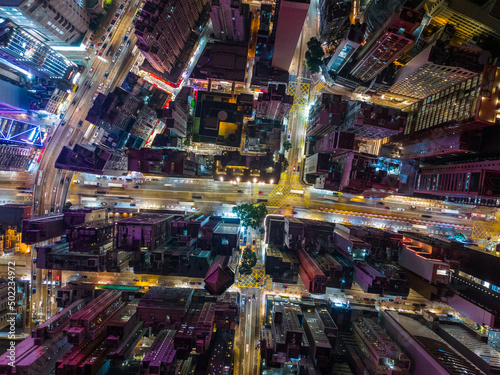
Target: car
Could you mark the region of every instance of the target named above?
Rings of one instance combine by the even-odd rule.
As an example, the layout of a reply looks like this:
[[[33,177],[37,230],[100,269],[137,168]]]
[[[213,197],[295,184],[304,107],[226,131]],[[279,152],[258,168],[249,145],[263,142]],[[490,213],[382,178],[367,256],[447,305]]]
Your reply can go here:
[[[258,191],[258,194],[263,194],[263,191]]]
[[[381,201],[377,202],[378,205],[385,205],[385,203]]]
[[[383,207],[388,210],[389,210],[392,208],[388,206]]]
[[[116,23],[116,19],[114,19],[111,21],[111,25],[114,25]]]
[[[89,84],[89,80],[87,80],[84,85],[84,87],[87,87]]]
[[[103,43],[106,39],[106,35],[104,35],[101,39],[101,40]]]
[[[127,48],[130,44],[130,41],[127,41],[126,46]]]
[[[102,90],[101,89],[103,85],[103,83],[101,83],[98,88],[98,90]]]
[[[107,32],[110,32],[112,30],[112,26],[110,26],[107,30]]]
[[[457,215],[457,218],[462,219],[466,219],[466,216],[462,215]]]
[[[157,280],[157,284],[162,285],[166,284],[165,283],[165,280]]]
[[[100,51],[99,52],[99,56],[103,56],[102,55],[104,51],[102,50]]]
[[[397,208],[397,212],[398,211],[402,212],[406,210],[403,208]]]
[[[102,46],[102,50],[106,49],[106,48],[108,44],[106,43]],[[111,34],[110,35],[111,37]]]
[[[77,125],[79,127],[81,127],[83,123],[83,120],[80,120]]]
[[[92,73],[94,70],[95,69],[93,65],[89,71],[89,73]]]
[[[252,299],[252,297],[250,296],[248,296],[248,302],[250,303]]]
[[[291,134],[288,134],[287,137],[287,141],[290,141],[291,139]]]
[[[419,216],[423,217],[421,218],[432,218],[432,216],[430,215],[423,214]]]
[[[64,126],[66,124],[66,120],[64,120],[61,122],[61,126]]]
[[[135,282],[139,282],[140,280],[141,279],[134,278],[133,281]]]
[[[106,72],[104,75],[105,80],[108,76],[110,74],[108,73],[110,72]]]
[[[87,56],[83,59],[88,60],[92,59],[91,58],[90,56]]]
[[[105,202],[101,202],[102,207],[103,206],[107,206],[107,203]]]
[[[409,209],[417,209],[417,207],[413,205],[409,207],[411,208]]]
[[[243,193],[243,190],[237,190],[238,193]]]
[[[75,106],[76,102],[76,99],[72,101],[72,106]]]
[[[425,210],[427,211],[431,211],[431,208],[430,207],[426,207]]]
[[[100,42],[102,43],[99,43],[95,46],[98,47],[102,46],[102,44],[104,43]]]
[[[124,4],[121,4],[119,8],[119,9],[123,9],[124,8]]]
[[[128,38],[127,34],[125,37],[124,35],[123,42],[126,42]]]

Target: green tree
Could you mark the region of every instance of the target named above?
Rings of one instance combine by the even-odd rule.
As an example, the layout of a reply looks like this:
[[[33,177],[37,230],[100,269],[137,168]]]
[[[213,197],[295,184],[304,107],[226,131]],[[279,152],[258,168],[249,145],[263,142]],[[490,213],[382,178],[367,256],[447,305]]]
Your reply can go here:
[[[65,212],[69,210],[71,208],[72,204],[72,203],[68,201],[69,202],[66,202],[63,208],[63,212]]]
[[[184,146],[189,147],[191,144],[190,140],[187,138],[185,138],[183,142]]]
[[[254,229],[257,229],[261,226],[264,219],[268,212],[265,204],[261,203],[262,204],[242,204],[238,206],[233,207],[232,211],[239,217],[242,222],[242,226],[248,226]]]
[[[285,171],[288,169],[289,165],[289,163],[287,159],[285,158],[284,157],[282,164],[282,170]]]
[[[89,25],[89,29],[94,32],[96,32],[99,28],[100,27],[103,20],[104,20],[105,16],[103,13],[102,13],[92,18]]]
[[[112,4],[112,0],[104,0],[103,9],[107,11],[110,7]]]
[[[249,247],[246,247],[243,251],[241,259],[241,261],[239,269],[240,274],[245,275],[250,275],[252,272],[252,268],[256,265],[257,261],[256,253]]]
[[[312,73],[319,73],[324,53],[322,46],[318,39],[313,37],[307,42],[308,50],[305,54],[306,64],[311,72]]]
[[[288,140],[283,143],[283,147],[284,151],[287,151],[292,148],[292,146],[291,142],[289,142]]]

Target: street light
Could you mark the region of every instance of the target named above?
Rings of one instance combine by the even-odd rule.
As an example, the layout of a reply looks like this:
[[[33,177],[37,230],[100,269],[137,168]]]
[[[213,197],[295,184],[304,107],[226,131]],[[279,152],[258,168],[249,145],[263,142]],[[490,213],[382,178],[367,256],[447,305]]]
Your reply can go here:
[[[253,183],[257,183],[257,179],[255,177],[253,180]]]
[[[224,180],[224,178],[222,177],[220,177],[220,181],[223,182]]]

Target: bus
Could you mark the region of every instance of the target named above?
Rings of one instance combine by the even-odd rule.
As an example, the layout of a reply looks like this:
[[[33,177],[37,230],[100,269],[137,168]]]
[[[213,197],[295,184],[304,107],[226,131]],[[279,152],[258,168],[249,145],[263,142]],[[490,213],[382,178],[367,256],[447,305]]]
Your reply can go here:
[[[293,194],[297,194],[302,195],[304,194],[304,190],[290,190],[290,193]]]
[[[122,184],[109,182],[108,184],[108,188],[109,187],[124,188],[125,186]]]
[[[475,213],[468,213],[468,216],[472,219],[476,218],[477,219],[486,219],[486,215],[485,214]]]
[[[460,214],[459,210],[447,209],[443,209],[442,208],[441,213],[447,214],[458,215]]]

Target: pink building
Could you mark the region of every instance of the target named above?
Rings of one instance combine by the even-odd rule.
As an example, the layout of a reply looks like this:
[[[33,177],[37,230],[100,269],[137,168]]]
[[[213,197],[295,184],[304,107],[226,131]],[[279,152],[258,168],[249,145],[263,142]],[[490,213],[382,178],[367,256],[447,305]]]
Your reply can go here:
[[[351,71],[352,76],[363,81],[368,81],[372,79],[413,45],[416,36],[412,34],[419,25],[422,19],[422,14],[405,7],[400,13],[392,15],[388,20],[364,47],[360,54],[360,58]]]
[[[275,13],[277,16],[277,22],[276,31],[273,30],[274,38],[274,48],[272,62],[272,66],[281,70],[288,71],[295,52],[300,35],[309,9],[310,0],[282,0],[276,2]]]
[[[212,0],[211,17],[213,29],[215,38],[225,41],[244,42],[245,40],[245,33],[248,11],[248,4],[242,4],[242,0]]]
[[[398,262],[401,266],[418,275],[424,279],[432,283],[437,283],[448,284],[450,279],[450,265],[442,260],[433,255],[433,247],[429,244],[405,237],[403,237],[402,246]]]

